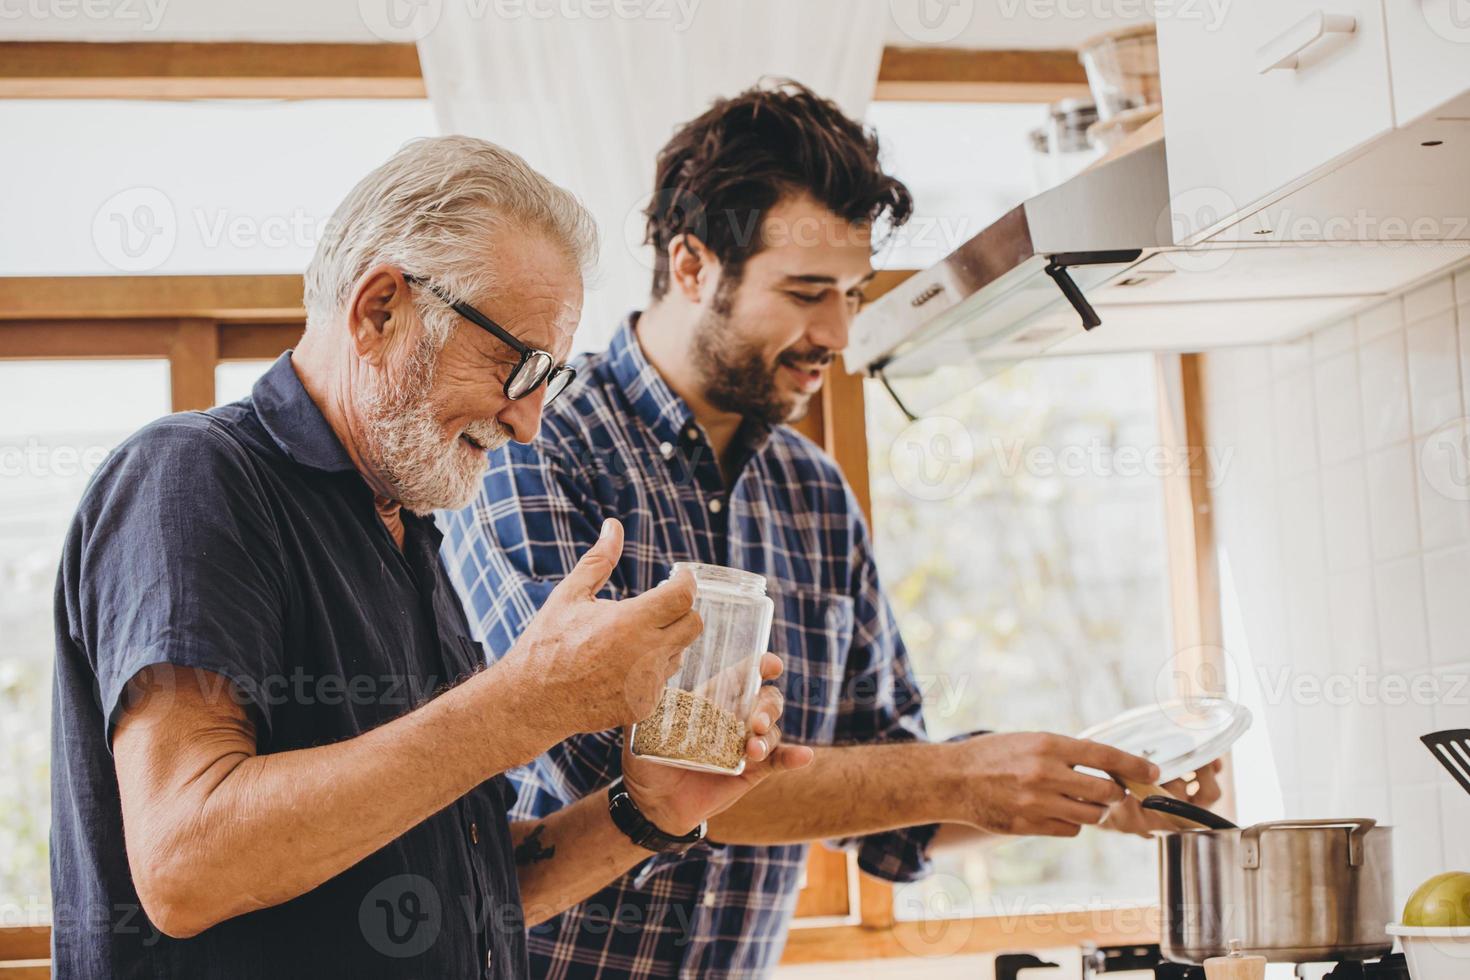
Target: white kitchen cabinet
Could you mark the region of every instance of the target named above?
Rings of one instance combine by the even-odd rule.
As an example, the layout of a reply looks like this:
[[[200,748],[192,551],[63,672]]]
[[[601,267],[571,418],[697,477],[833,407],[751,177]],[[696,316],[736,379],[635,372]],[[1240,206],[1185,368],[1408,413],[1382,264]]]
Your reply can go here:
[[[1405,4],[1412,0],[1234,0],[1217,23],[1206,17],[1160,16],[1158,28],[1174,241],[1183,245],[1199,242],[1311,178],[1394,127],[1394,112],[1383,4]],[[1464,47],[1462,57],[1470,60],[1470,47]]]
[[[1384,0],[1388,45],[1396,120],[1400,127],[1407,125],[1470,88],[1470,0]]]

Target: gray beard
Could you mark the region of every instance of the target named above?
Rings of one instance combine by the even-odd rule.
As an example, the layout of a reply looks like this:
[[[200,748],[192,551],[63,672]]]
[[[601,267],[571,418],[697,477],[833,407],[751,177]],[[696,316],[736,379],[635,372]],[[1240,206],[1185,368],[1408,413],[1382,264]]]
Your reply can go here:
[[[368,455],[398,502],[413,514],[427,515],[438,509],[460,509],[472,502],[489,463],[484,455],[469,457],[462,451],[457,434],[447,440],[432,413],[430,397],[440,351],[425,337],[412,354],[401,382],[380,378],[364,394],[360,408],[364,420]],[[466,433],[492,451],[508,443],[510,435],[496,423],[481,421],[466,427]]]

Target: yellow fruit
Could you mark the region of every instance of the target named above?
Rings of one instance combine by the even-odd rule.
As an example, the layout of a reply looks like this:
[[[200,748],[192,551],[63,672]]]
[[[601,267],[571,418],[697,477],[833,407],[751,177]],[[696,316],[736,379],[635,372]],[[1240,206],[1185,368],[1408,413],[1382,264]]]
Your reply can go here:
[[[1405,907],[1402,920],[1403,925],[1414,927],[1453,927],[1470,926],[1470,873],[1460,872],[1449,872],[1432,877],[1416,890]]]

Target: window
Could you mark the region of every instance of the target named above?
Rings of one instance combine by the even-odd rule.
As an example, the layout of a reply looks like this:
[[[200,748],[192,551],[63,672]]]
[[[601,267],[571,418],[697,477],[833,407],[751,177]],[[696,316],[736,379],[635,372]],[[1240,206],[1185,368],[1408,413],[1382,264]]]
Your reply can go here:
[[[248,396],[257,380],[273,362],[272,360],[251,360],[220,362],[215,369],[216,405],[227,404]]]
[[[1047,120],[1046,106],[1031,104],[993,104],[873,102],[864,120],[879,133],[885,169],[906,183],[915,198],[915,214],[875,258],[875,265],[895,269],[923,268],[934,263],[1049,183],[1044,173],[1042,159],[1033,151],[1029,133]]]
[[[51,668],[55,649],[52,617],[54,584],[65,533],[86,482],[114,445],[140,426],[168,411],[169,369],[167,361],[50,361],[0,362],[0,638],[0,741],[5,757],[0,766],[0,855],[0,926],[50,920],[47,851],[49,827],[49,747]]]
[[[1149,468],[1147,449],[1159,445],[1154,357],[1145,353],[1031,360],[970,390],[929,418],[911,425],[875,381],[867,389],[871,487],[878,562],[926,696],[926,717],[936,739],[975,730],[1040,730],[1071,734],[1154,698],[1155,676],[1171,645],[1162,474]],[[1157,900],[1153,844],[1143,839],[1089,829],[1075,840],[1026,838],[974,853],[938,855],[937,875],[895,891],[895,913],[901,920],[960,915],[1017,915],[1081,906]]]
[[[8,227],[26,232],[0,237],[0,265],[9,275],[259,273],[300,273],[306,268],[325,222],[352,186],[408,139],[437,132],[427,100],[162,101],[0,100],[0,123],[8,138],[0,158],[0,208]]]

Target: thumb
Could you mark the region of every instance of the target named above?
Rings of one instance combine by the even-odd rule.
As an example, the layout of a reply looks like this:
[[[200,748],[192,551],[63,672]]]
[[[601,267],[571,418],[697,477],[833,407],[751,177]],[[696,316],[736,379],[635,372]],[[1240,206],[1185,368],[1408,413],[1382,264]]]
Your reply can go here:
[[[621,555],[623,543],[623,528],[618,520],[610,518],[604,521],[598,540],[586,551],[573,569],[557,587],[553,594],[583,598],[592,598],[606,585]]]

